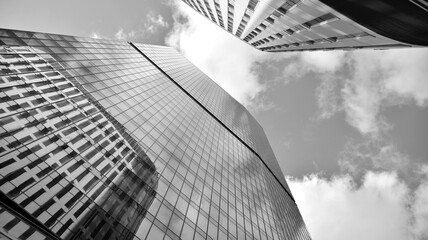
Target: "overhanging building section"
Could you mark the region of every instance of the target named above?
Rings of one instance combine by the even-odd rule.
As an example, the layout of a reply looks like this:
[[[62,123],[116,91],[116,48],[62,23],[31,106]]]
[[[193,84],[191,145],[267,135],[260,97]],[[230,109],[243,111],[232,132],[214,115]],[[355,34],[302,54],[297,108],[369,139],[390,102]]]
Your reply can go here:
[[[275,52],[313,50],[350,49],[366,48],[383,49],[424,46],[428,46],[428,4],[423,0],[406,1],[370,0],[347,0],[343,1],[325,0],[269,0],[265,1],[255,0],[181,0],[204,15],[202,9],[214,4],[219,13],[226,8],[229,15],[232,15],[229,27],[219,24],[219,18],[208,18],[214,23],[254,47],[263,51]],[[222,16],[218,14],[214,16]]]
[[[428,46],[428,1],[424,0],[396,1],[378,0],[345,0],[341,1],[327,0],[320,0],[350,19],[375,32],[381,35],[394,40],[411,45],[418,46]]]
[[[310,239],[303,221],[273,154],[262,128],[242,106],[174,50],[165,47],[11,30],[0,30],[1,89],[0,116],[1,131],[0,166],[0,190],[7,199],[0,201],[0,236],[12,239],[50,238],[67,239],[91,238],[110,239],[161,239],[165,236],[174,239],[237,239],[244,238],[267,239]]]

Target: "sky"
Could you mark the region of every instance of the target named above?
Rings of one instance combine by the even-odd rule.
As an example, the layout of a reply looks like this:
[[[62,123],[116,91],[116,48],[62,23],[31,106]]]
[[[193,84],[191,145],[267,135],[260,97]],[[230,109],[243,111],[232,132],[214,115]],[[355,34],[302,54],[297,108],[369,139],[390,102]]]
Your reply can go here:
[[[173,0],[124,0],[62,1],[0,0],[0,27],[99,38],[104,38],[173,46],[247,108],[263,126],[283,172],[286,177],[313,240],[337,239],[428,239],[428,48],[384,50],[328,51],[293,53],[266,53],[256,50],[212,23],[181,2]]]

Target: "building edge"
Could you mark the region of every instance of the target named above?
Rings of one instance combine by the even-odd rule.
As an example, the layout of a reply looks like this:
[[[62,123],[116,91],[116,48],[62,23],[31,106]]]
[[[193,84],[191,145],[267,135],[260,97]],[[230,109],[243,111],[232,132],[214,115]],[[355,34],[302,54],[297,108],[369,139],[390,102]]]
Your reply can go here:
[[[166,76],[177,86],[191,98],[211,116],[220,124],[242,143],[252,152],[257,156],[266,167],[269,171],[274,177],[292,200],[297,205],[293,196],[289,190],[284,186],[280,180],[268,165],[258,153],[235,133],[216,116],[210,111],[201,103],[185,89],[180,85],[162,69],[153,61],[136,46],[132,42],[128,42],[129,44],[156,67],[160,71]]]

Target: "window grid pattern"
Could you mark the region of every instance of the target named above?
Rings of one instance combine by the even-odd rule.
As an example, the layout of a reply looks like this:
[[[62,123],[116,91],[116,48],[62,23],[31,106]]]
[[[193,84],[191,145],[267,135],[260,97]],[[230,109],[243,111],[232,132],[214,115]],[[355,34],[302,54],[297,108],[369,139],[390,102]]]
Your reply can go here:
[[[86,95],[90,95],[94,108],[101,112],[112,126],[124,126],[122,130],[115,131],[126,138],[130,148],[138,145],[155,166],[148,165],[157,172],[156,184],[152,189],[157,192],[152,196],[149,207],[137,229],[133,228],[129,232],[139,239],[310,239],[296,205],[272,174],[263,164],[258,156],[184,92],[129,44],[111,41],[5,30],[0,33],[0,44],[20,46],[28,45],[60,74]],[[85,228],[81,233],[88,234],[95,239],[104,225],[100,223],[93,228],[98,230],[97,234]],[[59,141],[67,138],[62,135]],[[167,61],[170,56],[162,60]]]
[[[204,3],[206,8],[209,13],[211,21],[212,21],[217,24],[220,24],[218,23],[217,22],[217,21],[212,11],[209,3],[208,0],[204,0]]]
[[[208,15],[205,9],[202,4],[199,0],[193,0],[191,1],[196,1],[197,4],[203,13],[205,17],[206,17],[212,21],[216,22],[215,21],[215,19],[211,19],[211,17],[210,19],[211,15]]]
[[[45,234],[35,228],[30,224],[28,224],[18,217],[13,213],[2,207],[0,207],[0,212],[1,226],[3,231],[0,231],[0,239],[10,240],[19,238],[22,239],[47,239]]]
[[[251,129],[248,123],[251,120],[258,125],[255,121],[250,114],[248,114],[243,106],[234,99],[229,97],[226,91],[225,91],[214,82],[210,80],[207,76],[197,69],[188,61],[182,57],[174,50],[168,47],[148,45],[136,44],[136,46],[169,75],[193,96],[213,113],[221,119],[226,125],[247,142],[254,147],[254,141],[249,133]],[[240,118],[231,113],[238,111],[244,116]]]
[[[242,140],[258,153],[261,158],[268,166],[271,171],[275,174],[277,178],[290,194],[291,193],[286,182],[264,132],[262,128],[249,112],[239,103],[207,76],[176,51],[168,47],[139,44],[135,45],[143,52],[175,81],[194,97],[195,99],[205,107]]]
[[[250,0],[244,14],[243,18],[242,18],[237,30],[236,35],[236,36],[241,37],[242,33],[244,30],[254,11],[259,1],[257,0]]]
[[[154,197],[158,179],[155,166],[141,149],[132,147],[120,129],[119,125],[108,120],[107,113],[80,89],[31,48],[25,47],[2,46],[0,51],[1,71],[1,124],[0,133],[2,140],[0,152],[0,188],[2,192],[60,238],[72,238],[89,233],[106,239],[129,239],[137,229]],[[10,221],[2,221],[3,227],[12,236],[22,239],[30,239],[40,233],[31,228],[20,227],[23,223],[16,218]],[[13,230],[15,227],[23,231]]]
[[[361,33],[345,35],[343,35],[335,37],[316,39],[302,42],[298,42],[287,44],[282,44],[265,47],[261,48],[261,50],[265,51],[269,51],[284,50],[284,48],[293,48],[305,46],[307,45],[322,44],[335,43],[333,42],[343,41],[351,39],[358,39],[364,37],[374,37],[369,34],[364,32]]]
[[[220,5],[219,0],[214,0],[214,3],[217,16],[220,26],[223,28],[225,27],[224,25],[221,9],[220,10]]]
[[[244,38],[244,41],[249,42],[260,33],[264,30],[265,30],[268,25],[274,24],[274,22],[282,16],[285,16],[289,10],[293,7],[297,6],[297,4],[301,1],[299,0],[289,0],[291,1],[286,1],[285,3],[275,10],[273,12],[270,16],[266,18],[264,22],[260,23],[257,27]],[[251,44],[254,46],[256,45]]]
[[[250,44],[257,47],[258,46],[267,43],[276,39],[280,39],[285,35],[283,34],[292,35],[295,33],[306,30],[310,30],[312,27],[330,22],[338,19],[337,17],[330,13],[328,13],[321,16],[315,18],[302,24],[297,25],[291,28],[287,29],[280,33],[278,33],[252,43]],[[264,50],[264,47],[259,49]]]
[[[227,0],[227,9],[228,13],[227,32],[228,30],[231,34],[233,32],[233,28],[234,14],[234,1],[232,0]]]
[[[196,10],[203,15],[208,18],[208,16],[204,10],[201,6],[199,3],[199,5],[195,3],[195,0],[186,0],[186,3],[190,4],[188,5],[190,6],[194,9]]]

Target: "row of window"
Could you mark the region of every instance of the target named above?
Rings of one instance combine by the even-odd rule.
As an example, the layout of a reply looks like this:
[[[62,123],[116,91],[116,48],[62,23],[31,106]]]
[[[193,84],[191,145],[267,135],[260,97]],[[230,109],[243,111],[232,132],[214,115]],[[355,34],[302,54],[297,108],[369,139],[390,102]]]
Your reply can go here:
[[[301,0],[289,0],[291,1],[287,1],[277,9],[267,18],[261,23],[251,32],[244,38],[243,37],[244,41],[249,42],[255,37],[267,28],[267,26],[272,24],[283,15],[286,15],[289,10],[297,5],[300,1]]]
[[[228,10],[227,11],[228,15],[227,16],[228,20],[227,25],[227,31],[230,31],[228,32],[233,33],[234,10],[234,1],[232,1],[228,0],[227,7]]]
[[[299,47],[307,45],[321,44],[326,43],[330,43],[351,39],[358,39],[362,37],[372,36],[371,35],[365,32],[360,33],[352,34],[337,36],[338,37],[323,38],[306,41],[302,42],[298,42],[289,44],[282,44],[266,47],[260,48],[261,50],[268,51],[275,50],[279,49],[280,50],[284,48],[290,48]]]
[[[301,31],[307,30],[317,25],[319,25],[328,21],[332,21],[339,18],[334,15],[330,13],[328,13],[323,15],[306,22],[285,30],[281,32],[257,41],[250,44],[256,47],[267,43],[276,39],[280,39],[284,37],[284,33],[288,35],[292,35]]]
[[[243,17],[238,27],[236,34],[236,36],[240,37],[247,24],[259,1],[260,0],[250,0],[248,3],[248,4]]]

